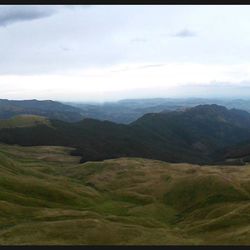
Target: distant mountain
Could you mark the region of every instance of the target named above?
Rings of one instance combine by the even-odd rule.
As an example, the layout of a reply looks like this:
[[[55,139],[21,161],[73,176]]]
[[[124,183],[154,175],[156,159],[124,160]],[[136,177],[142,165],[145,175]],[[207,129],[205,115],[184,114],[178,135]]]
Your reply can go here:
[[[214,155],[217,150],[230,146],[243,141],[250,136],[250,115],[248,112],[234,109],[229,110],[222,106],[216,105],[200,105],[193,108],[189,108],[183,111],[177,111],[155,114],[147,114],[130,125],[138,131],[146,131],[149,133],[153,133],[158,135],[159,139],[164,139],[167,143],[162,147],[168,147],[170,151],[169,151],[168,155],[176,155],[175,161],[179,161],[183,157],[187,162],[200,161],[197,159],[202,159],[209,162],[214,160]],[[180,149],[186,150],[184,154],[180,153]],[[188,149],[190,153],[186,154]]]
[[[42,101],[34,100],[14,100],[0,99],[0,119],[8,119],[14,116],[19,115],[27,114],[36,115],[47,117],[51,119],[56,119],[71,122],[75,122],[84,118],[81,114],[81,110],[72,106],[49,100]]]
[[[169,99],[155,98],[157,99],[141,99],[127,100],[123,100],[116,102],[107,102],[100,104],[78,103],[66,103],[82,110],[82,114],[86,117],[94,119],[102,120],[106,120],[118,123],[127,124],[131,123],[145,114],[150,113],[157,113],[166,110],[172,111],[183,107],[183,105],[179,105],[178,103],[174,103]]]
[[[121,100],[117,102],[106,102],[102,104],[75,103],[66,103],[82,110],[82,114],[86,117],[101,120],[107,120],[112,121],[118,123],[128,124],[136,120],[145,114],[150,113],[156,113],[164,111],[168,111],[180,110],[184,109],[188,107],[193,107],[199,105],[211,104],[215,104],[224,106],[228,108],[232,108],[241,109],[250,112],[250,100],[234,99],[216,99],[194,98],[153,98],[151,99],[129,99]]]
[[[89,161],[93,161],[128,156],[162,160],[170,162],[184,162],[204,164],[211,163],[221,160],[218,156],[218,152],[248,140],[250,141],[250,114],[244,111],[233,109],[229,110],[222,106],[214,105],[200,105],[193,108],[189,108],[181,111],[177,111],[147,114],[140,118],[136,121],[128,125],[118,124],[107,121],[100,121],[93,119],[84,119],[78,122],[70,123],[57,120],[50,120],[50,127],[46,124],[40,124],[30,127],[6,128],[0,129],[0,141],[9,144],[17,144],[26,146],[41,145],[50,145],[67,146],[77,148],[72,154],[82,156],[82,162]]]

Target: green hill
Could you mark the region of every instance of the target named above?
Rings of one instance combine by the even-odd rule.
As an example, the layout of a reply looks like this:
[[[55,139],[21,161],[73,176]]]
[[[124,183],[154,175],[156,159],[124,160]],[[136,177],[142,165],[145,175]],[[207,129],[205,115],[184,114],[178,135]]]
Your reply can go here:
[[[48,119],[44,117],[35,115],[17,115],[19,116],[15,116],[9,119],[4,119],[0,120],[0,129],[7,128],[11,128],[26,127],[30,127],[40,125],[46,125],[50,126],[50,123]]]
[[[48,146],[24,147],[18,146],[0,145],[0,245],[34,245],[61,244],[65,245],[94,244],[116,244],[120,245],[149,244],[200,245],[221,244],[250,245],[250,231],[249,223],[250,205],[250,165],[240,166],[203,166],[184,164],[172,164],[164,162],[139,158],[124,158],[79,164],[79,157],[70,156],[71,148]]]
[[[50,126],[41,123],[31,127],[10,127],[0,129],[0,141],[9,144],[17,144],[25,146],[52,145],[55,146],[65,146],[77,148],[72,154],[82,156],[81,162],[92,161],[97,161],[121,157],[138,157],[161,160],[169,162],[186,162],[198,164],[210,164],[221,161],[221,150],[250,139],[250,114],[244,111],[238,110],[229,110],[224,107],[216,105],[202,105],[182,111],[176,111],[164,113],[153,113],[147,114],[136,121],[128,125],[118,124],[107,121],[100,121],[92,119],[84,119],[78,122],[72,123],[55,120],[50,120]],[[222,162],[226,161],[223,157]]]
[[[82,112],[81,110],[75,107],[58,102],[49,100],[40,101],[35,99],[33,100],[14,100],[0,99],[0,119],[8,119],[14,116],[23,115],[35,115],[42,116],[46,117],[50,119],[56,119],[69,122],[75,122],[83,119]]]

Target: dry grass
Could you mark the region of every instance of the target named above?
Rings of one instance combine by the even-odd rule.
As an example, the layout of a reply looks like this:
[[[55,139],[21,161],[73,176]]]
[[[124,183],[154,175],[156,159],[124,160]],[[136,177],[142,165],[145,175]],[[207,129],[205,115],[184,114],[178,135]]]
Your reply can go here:
[[[187,164],[170,164],[165,162],[135,158],[123,158],[78,164],[79,157],[73,157],[69,155],[71,148],[55,147],[27,147],[0,145],[0,244],[36,244],[40,245],[47,244],[139,244],[178,244],[190,245],[209,244],[250,244],[250,230],[249,226],[250,218],[250,166],[230,166],[224,167],[191,165]]]

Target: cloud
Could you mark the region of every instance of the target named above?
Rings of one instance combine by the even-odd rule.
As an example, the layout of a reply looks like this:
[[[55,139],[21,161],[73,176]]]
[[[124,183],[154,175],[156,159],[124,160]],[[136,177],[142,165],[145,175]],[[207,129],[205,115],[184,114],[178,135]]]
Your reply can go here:
[[[1,6],[0,9],[0,26],[6,26],[19,22],[27,21],[31,21],[37,19],[48,17],[56,13],[56,8],[49,6]]]
[[[130,42],[135,43],[144,43],[148,41],[146,38],[135,38],[130,40],[132,41]]]
[[[149,65],[145,65],[137,67],[137,69],[151,68],[156,67],[162,67],[166,65],[167,64],[147,64]]]
[[[189,37],[193,37],[198,35],[195,33],[195,32],[188,29],[184,29],[178,32],[171,36],[184,38]]]
[[[72,49],[68,47],[62,46],[61,45],[60,49],[67,52],[72,51]]]
[[[127,66],[121,69],[115,70],[111,70],[111,72],[122,72],[127,71],[138,70],[147,68],[162,67],[166,65],[167,64],[144,64],[146,65],[137,66],[133,66],[129,67]]]

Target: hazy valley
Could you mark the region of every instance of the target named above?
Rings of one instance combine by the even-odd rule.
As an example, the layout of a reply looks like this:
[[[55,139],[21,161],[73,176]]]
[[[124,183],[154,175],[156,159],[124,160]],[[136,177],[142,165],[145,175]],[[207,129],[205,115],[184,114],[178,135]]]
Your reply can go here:
[[[69,156],[70,148],[41,146],[35,147],[25,147],[1,145],[0,182],[0,244],[36,245],[59,244],[121,244],[163,244],[167,245],[176,244],[180,245],[225,244],[248,245],[250,233],[249,222],[250,202],[250,165],[240,166],[203,166],[184,164],[172,164],[164,162],[139,158],[124,158],[79,164],[79,157]]]
[[[128,124],[121,124],[105,120],[103,121],[83,116],[81,120],[66,122],[63,114],[60,118],[56,119],[50,117],[51,112],[57,114],[58,106],[65,104],[55,103],[51,101],[48,114],[43,116],[38,116],[36,111],[33,115],[24,115],[13,116],[8,119],[4,119],[0,121],[0,141],[9,144],[17,144],[25,146],[51,145],[52,146],[66,146],[75,148],[74,155],[81,156],[81,162],[110,159],[120,157],[140,157],[161,160],[171,162],[183,162],[205,164],[229,163],[238,164],[248,160],[250,153],[249,143],[250,139],[250,114],[246,111],[235,109],[228,109],[222,106],[214,104],[210,105],[206,104],[170,111],[162,111],[158,113],[148,113]],[[40,102],[39,110],[45,110],[47,113],[47,105],[48,101]],[[127,114],[122,114],[125,118]]]
[[[250,114],[246,111],[226,108],[215,104],[206,104],[169,111],[145,114],[129,124],[123,124],[84,117],[76,121],[64,121],[69,114],[63,108],[57,109],[63,104],[45,101],[41,101],[38,107],[34,106],[34,113],[23,110],[0,120],[0,244],[15,244],[19,245],[46,244],[112,244],[194,245],[221,244],[249,245],[250,231],[249,225],[250,199]]]

